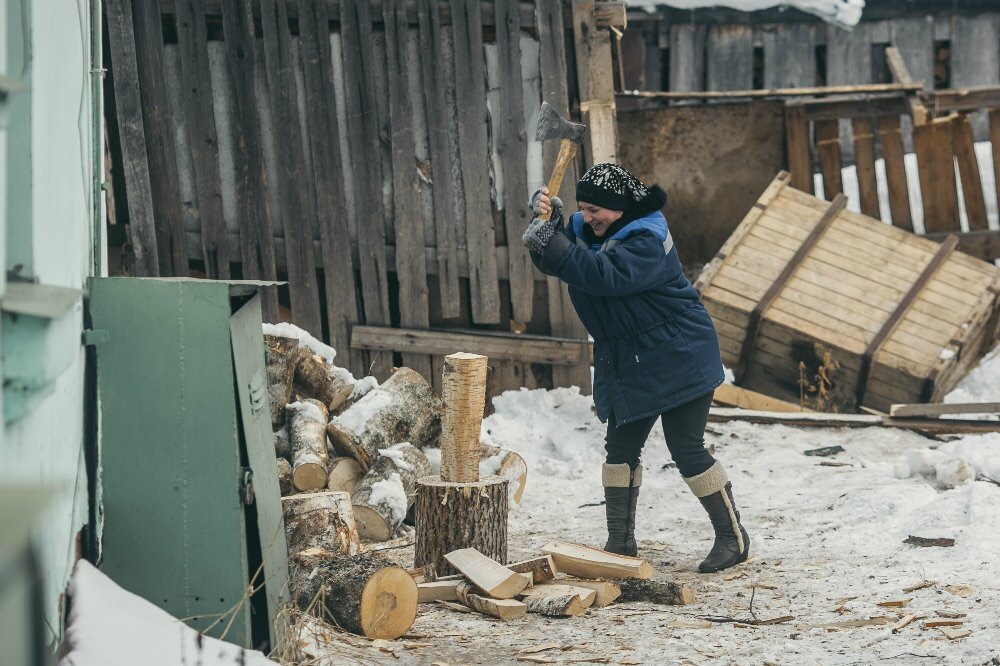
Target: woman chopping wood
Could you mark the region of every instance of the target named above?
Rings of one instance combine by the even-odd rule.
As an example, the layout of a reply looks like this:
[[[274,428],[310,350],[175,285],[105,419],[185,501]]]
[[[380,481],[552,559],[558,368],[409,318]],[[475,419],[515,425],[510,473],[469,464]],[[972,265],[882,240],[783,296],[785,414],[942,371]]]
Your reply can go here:
[[[563,225],[562,203],[543,187],[531,197],[532,212],[535,216],[522,237],[538,269],[567,283],[574,307],[594,341],[594,398],[600,420],[607,423],[606,456],[603,473],[608,531],[607,551],[628,555],[638,554],[633,528],[642,475],[640,453],[657,418],[661,420],[667,446],[683,478],[707,512],[716,534],[713,548],[698,569],[706,573],[727,569],[748,559],[749,541],[733,499],[732,487],[722,466],[704,447],[704,433],[714,389],[725,380],[717,334],[697,292],[685,276],[665,219],[660,210],[666,204],[667,195],[658,185],[646,186],[619,165],[603,163],[592,166],[577,183],[576,196],[580,209]],[[551,220],[539,219],[551,211]]]

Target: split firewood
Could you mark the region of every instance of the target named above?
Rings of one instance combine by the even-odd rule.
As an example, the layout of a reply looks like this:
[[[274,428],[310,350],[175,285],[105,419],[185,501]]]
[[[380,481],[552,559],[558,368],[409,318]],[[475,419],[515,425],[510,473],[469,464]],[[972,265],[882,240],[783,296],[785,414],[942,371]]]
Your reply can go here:
[[[335,457],[330,460],[327,489],[331,491],[354,492],[365,473],[360,464],[355,459],[348,457]]]
[[[477,594],[477,590],[472,584],[463,581],[456,586],[456,594],[459,601],[465,605],[481,613],[507,621],[524,616],[528,609],[524,603],[508,598],[493,598]]]
[[[287,408],[290,414],[290,444],[293,473],[293,485],[300,490],[311,490],[326,487],[328,474],[327,469],[328,459],[326,447],[327,440],[325,427],[327,416],[327,410],[324,404],[315,400],[306,400],[289,404]]]
[[[513,451],[483,443],[480,448],[481,456],[479,471],[481,477],[493,475],[508,479],[510,483],[508,489],[510,500],[519,505],[526,483],[527,471],[527,465],[522,456]]]
[[[274,432],[274,438],[275,456],[279,458],[284,458],[290,462],[291,454],[290,438],[288,426],[286,425]],[[283,413],[286,411],[284,404],[281,409]]]
[[[454,601],[458,600],[456,588],[465,581],[463,577],[452,579],[418,583],[418,603],[425,603],[439,601]]]
[[[289,461],[282,457],[276,458],[277,475],[279,484],[279,491],[281,496],[290,495],[294,490],[292,482],[292,468]]]
[[[971,630],[965,629],[957,629],[946,627],[941,627],[939,630],[950,640],[956,640],[967,637],[972,634]]]
[[[581,614],[594,603],[596,596],[596,591],[592,589],[557,583],[550,582],[541,584],[525,591],[520,595],[521,599],[528,607],[527,611],[552,616],[576,616]]]
[[[334,554],[337,558],[345,558],[360,552],[361,547],[349,495],[342,492],[318,492],[293,495],[282,499],[288,552],[293,553],[313,548],[319,548]]]
[[[521,561],[516,563],[505,565],[512,571],[519,573],[531,573],[533,582],[536,584],[554,579],[558,572],[550,555],[543,556]]]
[[[596,595],[593,604],[594,607],[603,607],[612,603],[620,597],[622,593],[621,587],[613,581],[603,580],[592,580],[568,577],[556,579],[552,583],[564,583],[575,587],[588,588],[595,591]]]
[[[318,400],[324,404],[329,411],[337,410],[348,398],[354,389],[354,380],[352,375],[347,371],[327,363],[322,357],[306,349],[299,352],[294,372],[294,379],[299,388],[307,397]]]
[[[295,362],[299,352],[299,339],[272,335],[264,335],[265,347],[265,357],[269,399],[271,414],[272,428],[277,431],[285,422],[285,405],[289,403],[292,391]]]
[[[642,558],[619,555],[579,544],[564,542],[552,542],[542,548],[542,552],[551,556],[558,570],[567,574],[583,578],[631,578],[648,579],[652,577],[653,570],[650,564]]]
[[[430,464],[422,451],[408,443],[404,442],[381,450],[368,471],[358,484],[352,496],[355,517],[361,537],[371,541],[384,541],[392,537],[403,521],[416,498],[417,479],[430,474]]]
[[[416,616],[418,592],[416,584],[404,569],[392,565],[385,557],[369,553],[364,553],[344,559],[322,560],[316,563],[310,575],[293,577],[291,592],[292,597],[300,608],[318,617],[332,617],[340,627],[353,633],[375,639],[396,639],[408,631]]]
[[[525,578],[479,552],[474,547],[449,552],[445,557],[448,562],[487,595],[496,599],[510,599],[525,589],[527,585]]]
[[[666,605],[686,605],[695,602],[695,594],[692,589],[680,583],[654,580],[644,580],[632,578],[620,578],[613,581],[620,588],[621,594],[618,602],[642,602]]]
[[[367,471],[377,456],[378,450],[402,442],[408,442],[420,449],[439,438],[441,426],[441,403],[430,384],[418,373],[408,368],[400,368],[381,385],[373,389],[351,407],[331,420],[327,429],[334,447],[339,454],[355,457]]]

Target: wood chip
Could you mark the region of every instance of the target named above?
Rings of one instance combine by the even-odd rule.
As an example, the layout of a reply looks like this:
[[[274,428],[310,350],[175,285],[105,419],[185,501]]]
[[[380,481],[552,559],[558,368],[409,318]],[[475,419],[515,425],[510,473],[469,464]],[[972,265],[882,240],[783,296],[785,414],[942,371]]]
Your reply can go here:
[[[950,640],[957,640],[971,635],[971,630],[965,629],[953,629],[946,627],[942,627],[938,629]]]
[[[939,610],[935,612],[938,616],[946,618],[964,618],[968,614],[959,612],[944,610]]]
[[[788,622],[795,619],[795,617],[790,615],[781,616],[764,620],[754,621],[752,624],[756,626],[767,625],[771,625],[783,623]]]
[[[905,598],[907,599],[894,600],[881,602],[877,603],[878,606],[883,607],[905,607],[913,598]]]
[[[533,663],[543,663],[541,664],[557,663],[556,659],[550,657],[540,656],[517,656],[517,661],[521,661]]]
[[[519,654],[532,654],[548,650],[555,649],[562,649],[563,646],[557,643],[548,643],[525,649],[520,651]]]
[[[444,606],[450,609],[466,613],[475,613],[476,611],[472,609],[461,604],[451,602],[447,601],[440,600],[435,603]]]
[[[403,645],[404,649],[414,650],[432,646],[432,643],[409,643]]]
[[[845,451],[845,450],[841,445],[836,445],[814,449],[804,451],[803,454],[807,456],[823,456],[823,457],[835,455]]]
[[[955,584],[953,585],[949,585],[944,588],[945,591],[951,594],[962,597],[966,597],[971,595],[975,592],[974,588],[966,584]]]
[[[921,582],[902,589],[907,593],[933,586],[937,582],[928,580],[925,580]]]
[[[714,626],[712,622],[705,620],[675,620],[668,623],[666,627],[677,629],[708,629]]]
[[[906,544],[922,547],[953,547],[956,541],[952,538],[928,538],[910,535],[902,542]]]
[[[930,628],[949,627],[960,626],[964,624],[964,620],[956,619],[942,619],[940,620],[928,620],[923,623],[923,628],[927,629]]]
[[[892,633],[898,633],[902,629],[917,619],[917,615],[913,614],[910,614],[903,617],[897,624],[892,627]]]
[[[745,587],[752,588],[770,590],[777,590],[780,588],[776,585],[764,583],[752,583]]]
[[[856,628],[871,626],[882,625],[886,624],[890,622],[890,618],[882,616],[862,620],[858,620],[815,625],[828,631],[835,631],[843,629]]]

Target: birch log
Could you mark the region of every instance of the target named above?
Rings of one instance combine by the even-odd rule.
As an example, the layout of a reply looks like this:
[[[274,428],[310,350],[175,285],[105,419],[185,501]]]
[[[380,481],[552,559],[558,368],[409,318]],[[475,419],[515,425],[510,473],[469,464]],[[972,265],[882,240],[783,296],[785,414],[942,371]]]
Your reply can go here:
[[[287,544],[289,553],[294,553],[319,548],[340,559],[360,553],[360,542],[354,519],[350,496],[342,492],[317,492],[294,495],[282,499]]]
[[[331,491],[338,491],[347,492],[353,494],[365,473],[358,462],[354,459],[349,457],[336,457],[331,459],[329,466],[329,472],[327,484],[327,489]]]
[[[392,537],[405,518],[416,497],[418,479],[430,474],[431,466],[423,452],[410,444],[404,442],[381,450],[368,471],[358,484],[352,498],[355,517],[360,535],[368,541],[384,541]]]
[[[292,469],[290,464],[287,459],[280,457],[276,458],[277,474],[279,485],[279,491],[281,496],[290,495],[294,490],[292,482]]]
[[[479,465],[481,457],[480,433],[486,389],[487,357],[463,352],[446,356],[442,373],[442,399],[443,405],[441,423],[441,480],[448,482],[474,482],[479,480]]]
[[[293,484],[299,490],[311,490],[326,487],[328,473],[327,466],[328,462],[326,430],[325,426],[328,412],[324,404],[316,400],[304,400],[290,404],[287,408],[290,414],[290,440],[291,460],[293,471]]]
[[[327,429],[334,447],[339,454],[354,457],[367,470],[376,458],[378,450],[405,441],[419,448],[436,444],[441,430],[441,402],[428,382],[418,373],[408,368],[400,368],[381,385],[374,388],[343,413],[331,419]]]
[[[294,338],[290,338],[273,335],[264,335],[265,347],[265,358],[272,426],[275,431],[285,423],[285,406],[290,402],[296,359],[299,353],[299,341]]]
[[[509,480],[508,490],[510,494],[510,498],[513,503],[519,504],[526,484],[527,470],[527,465],[523,458],[516,452],[491,445],[482,444],[480,451],[481,455],[479,470],[481,476],[495,475]]]
[[[322,357],[311,352],[307,349],[302,349],[299,353],[294,373],[294,381],[306,397],[318,400],[324,404],[330,412],[337,409],[350,397],[354,387],[353,377],[345,370],[326,363]]]

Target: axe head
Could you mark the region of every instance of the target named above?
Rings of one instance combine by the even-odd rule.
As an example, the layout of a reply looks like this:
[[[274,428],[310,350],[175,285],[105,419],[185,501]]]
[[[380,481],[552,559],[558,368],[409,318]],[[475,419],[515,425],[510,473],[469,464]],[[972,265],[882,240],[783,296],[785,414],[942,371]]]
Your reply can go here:
[[[562,117],[548,102],[542,102],[538,118],[535,140],[540,142],[551,139],[567,139],[577,143],[582,143],[586,130],[586,125],[571,122]]]

